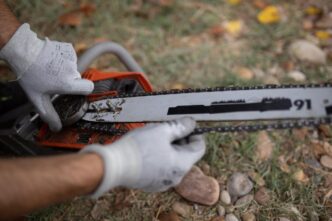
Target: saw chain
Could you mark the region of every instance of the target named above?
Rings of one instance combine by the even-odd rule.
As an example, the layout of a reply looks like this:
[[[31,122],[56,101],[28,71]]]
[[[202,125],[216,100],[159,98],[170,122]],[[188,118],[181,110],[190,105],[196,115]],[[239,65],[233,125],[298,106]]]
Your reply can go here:
[[[252,132],[262,130],[287,129],[307,127],[316,127],[323,124],[331,124],[332,120],[332,116],[328,116],[330,112],[327,116],[321,117],[293,119],[285,119],[265,121],[260,120],[259,122],[254,120],[250,122],[246,121],[226,122],[216,126],[202,126],[194,130],[193,134],[200,134],[212,132],[224,133],[225,132]],[[281,85],[245,86],[217,87],[213,88],[185,89],[176,89],[151,92],[144,92],[124,94],[118,94],[117,96],[101,97],[96,101],[106,101],[109,99],[123,99],[139,97],[152,97],[165,95],[182,94],[197,94],[207,92],[245,91],[249,92],[253,90],[276,89],[321,89],[332,89],[332,84],[328,83],[322,84],[309,84],[293,85],[294,84]],[[106,122],[96,119],[96,122],[90,122],[86,121],[86,117],[84,117],[74,125],[78,128],[84,130],[88,130],[112,134],[113,135],[121,135],[127,133],[129,130],[114,127],[114,123]],[[104,110],[98,110],[98,107],[94,106],[94,102],[90,104],[90,111],[97,115],[106,111]],[[242,98],[237,100],[227,101],[222,101],[218,104],[225,102],[232,103],[243,103]],[[304,101],[295,105],[299,107],[305,105]],[[264,100],[269,104],[272,104],[268,99]],[[279,103],[276,104],[277,108],[278,108]],[[306,105],[312,105],[310,102]],[[282,98],[278,99],[282,101]]]

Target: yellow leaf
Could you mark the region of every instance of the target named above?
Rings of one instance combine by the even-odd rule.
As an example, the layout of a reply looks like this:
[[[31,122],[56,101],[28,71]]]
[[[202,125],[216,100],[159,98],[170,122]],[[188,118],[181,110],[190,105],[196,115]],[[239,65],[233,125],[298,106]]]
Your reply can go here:
[[[258,21],[263,24],[270,24],[279,22],[281,17],[280,12],[280,10],[275,6],[268,6],[260,12],[257,16]]]
[[[227,4],[228,3],[232,5],[238,5],[240,2],[241,4],[241,0],[227,0]]]
[[[233,21],[226,22],[224,25],[224,27],[226,31],[227,32],[233,35],[237,35],[242,31],[243,25],[241,20],[231,20]]]
[[[313,6],[309,6],[305,9],[305,13],[308,15],[317,15],[321,13],[321,9],[317,7],[312,5]]]
[[[330,33],[326,31],[316,31],[315,34],[316,37],[321,40],[327,40],[331,38],[332,37],[331,33]]]

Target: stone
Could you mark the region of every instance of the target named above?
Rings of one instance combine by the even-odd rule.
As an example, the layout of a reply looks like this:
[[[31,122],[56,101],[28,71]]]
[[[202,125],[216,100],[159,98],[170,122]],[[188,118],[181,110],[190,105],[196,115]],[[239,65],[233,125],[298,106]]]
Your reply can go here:
[[[314,44],[306,40],[297,40],[290,45],[289,49],[289,53],[294,57],[299,60],[303,62],[307,62],[311,64],[317,65],[321,65],[326,63],[326,54],[324,51]]]
[[[227,182],[227,187],[228,191],[232,197],[238,197],[243,196],[247,194],[251,191],[253,187],[253,183],[250,180],[247,175],[242,173],[237,172],[233,174],[230,177]]]
[[[288,76],[292,79],[297,82],[303,82],[307,79],[306,78],[305,74],[299,71],[292,71],[288,73]]]
[[[198,203],[209,206],[213,205],[218,201],[220,192],[220,188],[217,180],[212,177],[207,176],[196,166],[194,166],[183,179],[181,183],[175,187],[175,191],[184,198],[192,202]]]
[[[320,159],[320,162],[323,167],[330,169],[332,169],[332,157],[331,157],[327,155],[323,155]]]
[[[276,220],[281,221],[291,221],[291,220],[285,217],[280,217]]]
[[[266,84],[270,84],[279,85],[280,83],[279,81],[276,77],[269,75],[265,77],[264,76],[263,82]]]
[[[221,190],[220,198],[222,203],[226,205],[229,205],[231,202],[231,198],[229,193],[227,192],[229,191],[224,190],[222,192]]]
[[[183,217],[187,217],[190,216],[192,210],[190,206],[184,203],[179,202],[175,202],[172,206],[173,211],[177,213],[179,215]]]
[[[273,142],[271,140],[268,135],[266,131],[260,131],[257,137],[255,152],[255,156],[257,160],[261,161],[265,161],[271,158],[274,146]]]
[[[208,175],[210,172],[210,168],[209,164],[208,164],[205,162],[204,161],[201,165],[200,169],[202,170],[204,174]]]
[[[226,210],[223,206],[219,205],[217,207],[217,212],[218,216],[225,216],[226,212]]]
[[[245,213],[241,216],[242,220],[243,221],[256,221],[256,219],[255,215],[251,212],[247,212]]]
[[[234,214],[230,213],[231,214],[227,214],[225,218],[225,221],[239,221],[239,220]]]
[[[165,212],[160,214],[158,217],[158,220],[161,221],[180,221],[180,219],[177,214],[173,211],[166,213]]]
[[[261,205],[267,205],[270,201],[271,198],[269,193],[267,189],[264,187],[262,187],[255,193],[254,198],[257,203]]]
[[[253,201],[254,197],[252,194],[247,194],[249,195],[246,195],[238,199],[235,204],[236,207],[240,207],[247,206]]]

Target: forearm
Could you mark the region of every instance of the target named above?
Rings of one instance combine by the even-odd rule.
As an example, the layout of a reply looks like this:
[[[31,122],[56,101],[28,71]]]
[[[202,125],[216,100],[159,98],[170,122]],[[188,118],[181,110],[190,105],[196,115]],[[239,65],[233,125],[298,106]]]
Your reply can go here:
[[[20,23],[15,16],[11,11],[6,4],[4,0],[0,0],[0,49],[5,45],[18,28],[20,25]]]
[[[97,187],[103,175],[103,163],[101,158],[95,154],[72,154],[60,156],[52,157],[47,157],[18,159],[0,160],[0,188],[2,193],[0,195],[0,220],[6,219],[29,213],[39,208],[47,206],[51,204],[67,200],[75,196],[89,194]]]

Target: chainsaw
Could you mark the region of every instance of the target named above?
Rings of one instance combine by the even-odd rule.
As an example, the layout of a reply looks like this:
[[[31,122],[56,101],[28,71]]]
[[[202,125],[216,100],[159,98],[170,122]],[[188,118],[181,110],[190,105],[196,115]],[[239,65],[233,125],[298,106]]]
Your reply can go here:
[[[5,145],[20,145],[30,153],[40,154],[30,147],[38,145],[39,150],[50,150],[55,151],[76,150],[93,143],[108,144],[114,142],[130,130],[143,126],[147,123],[168,121],[184,117],[190,117],[201,123],[199,127],[194,130],[192,134],[199,134],[211,132],[233,132],[299,128],[304,127],[316,127],[322,124],[332,124],[332,84],[276,85],[233,87],[223,87],[175,90],[153,91],[151,85],[143,71],[129,53],[122,47],[114,43],[109,42],[99,44],[87,51],[78,61],[78,66],[83,78],[93,81],[95,88],[91,95],[85,96],[70,95],[56,97],[54,104],[64,126],[60,132],[54,133],[49,130],[47,125],[41,122],[38,116],[30,113],[18,117],[11,129],[0,130],[0,144]],[[112,53],[116,55],[129,71],[125,72],[103,72],[96,69],[86,69],[95,58],[104,53]],[[22,140],[30,142],[29,147],[22,145]]]

